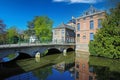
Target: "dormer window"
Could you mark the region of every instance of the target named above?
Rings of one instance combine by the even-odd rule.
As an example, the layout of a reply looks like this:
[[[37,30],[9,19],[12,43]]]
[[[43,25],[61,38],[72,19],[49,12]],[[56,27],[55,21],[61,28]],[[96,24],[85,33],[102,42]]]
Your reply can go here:
[[[85,11],[83,15],[88,15],[93,14],[100,11],[98,11],[98,10],[91,5],[89,9],[86,11]]]
[[[88,12],[86,12],[86,15],[88,15]]]
[[[90,16],[90,19],[93,19],[93,16]]]
[[[84,17],[83,20],[86,20],[86,17]]]
[[[97,11],[94,9],[93,12],[94,13]]]

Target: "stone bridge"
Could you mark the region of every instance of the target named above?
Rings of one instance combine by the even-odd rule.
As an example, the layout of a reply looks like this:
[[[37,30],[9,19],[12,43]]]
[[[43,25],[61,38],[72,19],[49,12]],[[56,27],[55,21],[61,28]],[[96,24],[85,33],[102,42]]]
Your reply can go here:
[[[65,44],[61,43],[62,44],[58,43],[50,43],[44,44],[46,43],[42,44],[43,43],[35,44],[29,44],[23,43],[25,44],[16,44],[4,45],[0,45],[0,59],[4,58],[5,57],[10,54],[17,53],[23,54],[21,53],[27,54],[32,57],[34,57],[36,54],[38,52],[42,54],[43,53],[47,50],[49,50],[47,51],[54,49],[52,50],[57,50],[61,52],[66,51],[69,49],[71,49],[75,50],[75,43],[63,43]]]

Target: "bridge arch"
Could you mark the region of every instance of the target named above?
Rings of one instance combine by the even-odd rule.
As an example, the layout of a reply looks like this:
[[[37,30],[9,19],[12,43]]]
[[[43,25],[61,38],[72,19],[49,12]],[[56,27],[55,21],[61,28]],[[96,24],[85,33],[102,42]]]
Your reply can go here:
[[[28,58],[32,58],[32,56],[26,53],[22,52],[17,52],[19,53],[18,57],[15,58],[15,60],[25,59]]]
[[[56,48],[48,48],[48,51],[46,55],[57,54],[62,52],[58,49]]]
[[[72,48],[67,48],[67,50],[66,48],[67,52],[70,52],[75,50]]]

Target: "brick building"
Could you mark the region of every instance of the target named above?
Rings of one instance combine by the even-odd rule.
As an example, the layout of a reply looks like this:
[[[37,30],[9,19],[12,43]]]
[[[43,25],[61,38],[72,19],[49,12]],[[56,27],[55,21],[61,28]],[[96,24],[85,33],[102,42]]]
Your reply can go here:
[[[96,77],[96,73],[94,72],[94,68],[90,66],[89,65],[89,57],[88,53],[78,52],[76,52],[75,65],[75,71],[76,77],[75,75],[75,80],[97,80]]]
[[[62,23],[58,26],[59,27],[53,28],[53,40],[51,40],[55,43],[74,43],[75,41],[75,28],[69,25]]]
[[[76,18],[76,50],[79,51],[88,51],[89,50],[88,46],[89,42],[90,41],[94,39],[94,35],[98,29],[102,27],[101,22],[103,18],[104,20],[105,16],[105,11],[98,10],[92,6],[90,6],[90,8],[83,13],[82,16]]]

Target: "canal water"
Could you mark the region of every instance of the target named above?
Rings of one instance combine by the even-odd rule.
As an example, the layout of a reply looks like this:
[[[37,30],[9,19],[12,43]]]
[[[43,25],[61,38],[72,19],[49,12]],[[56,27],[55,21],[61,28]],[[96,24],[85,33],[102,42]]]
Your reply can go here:
[[[40,58],[31,58],[16,60],[14,60],[10,62],[0,64],[0,80],[120,80],[120,60],[115,60],[103,58],[101,58],[90,56],[87,53],[83,52],[68,52],[66,56],[65,56],[62,54],[54,54],[50,55]]]

